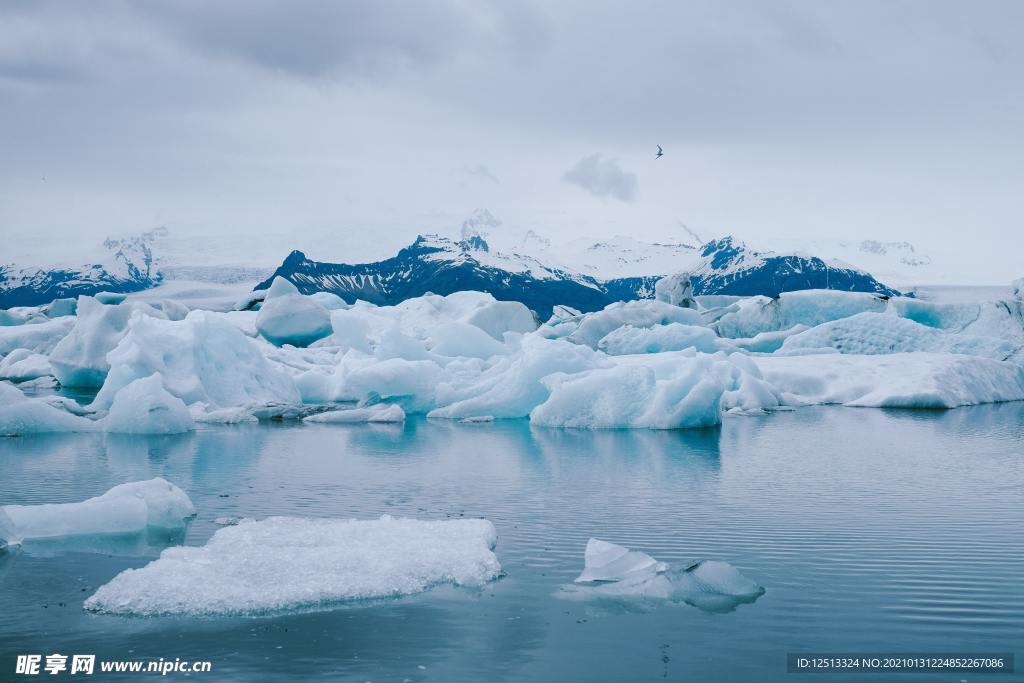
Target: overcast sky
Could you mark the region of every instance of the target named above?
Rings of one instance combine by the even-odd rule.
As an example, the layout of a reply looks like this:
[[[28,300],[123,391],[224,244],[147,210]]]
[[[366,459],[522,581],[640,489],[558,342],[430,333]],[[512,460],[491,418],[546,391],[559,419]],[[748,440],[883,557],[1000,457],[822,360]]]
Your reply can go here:
[[[176,232],[250,236],[295,231],[297,247],[310,235],[330,235],[357,257],[381,255],[421,231],[457,232],[464,216],[485,206],[512,232],[533,228],[556,239],[627,234],[654,241],[681,237],[680,220],[705,236],[733,232],[754,242],[779,236],[902,239],[995,261],[1012,271],[1024,250],[1024,46],[1024,2],[852,1],[485,2],[324,1],[0,2],[0,228],[10,248],[44,238],[56,246],[164,225]]]

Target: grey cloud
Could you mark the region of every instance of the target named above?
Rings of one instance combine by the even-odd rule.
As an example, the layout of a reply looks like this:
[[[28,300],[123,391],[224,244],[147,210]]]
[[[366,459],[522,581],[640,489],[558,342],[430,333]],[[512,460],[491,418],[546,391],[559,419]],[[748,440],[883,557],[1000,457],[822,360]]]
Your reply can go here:
[[[563,179],[584,189],[596,196],[603,198],[613,198],[629,203],[635,201],[638,187],[637,178],[635,174],[623,170],[615,159],[604,159],[599,152],[582,159],[563,175]]]
[[[390,0],[217,0],[0,1],[0,231],[94,232],[95,236],[163,223],[239,233],[372,222],[388,235],[456,224],[466,207],[486,202],[512,227],[575,236],[642,226],[651,231],[676,229],[670,217],[685,215],[710,233],[726,231],[805,234],[859,235],[866,222],[901,240],[952,240],[966,223],[979,233],[980,245],[1004,245],[1008,222],[1021,213],[1021,173],[1024,47],[1017,34],[1024,17],[1024,3],[1012,0],[966,4],[961,0],[687,0],[616,1]],[[645,163],[656,142],[669,152],[639,181],[606,157],[614,151],[624,164]],[[570,169],[564,182],[549,182],[583,154],[579,150],[605,150]]]
[[[188,44],[212,55],[229,57],[266,69],[306,77],[330,76],[346,69],[373,73],[405,64],[428,65],[449,55],[465,42],[470,27],[468,17],[453,3],[405,3],[392,0],[352,0],[344,2],[307,1],[282,3],[271,0],[230,0],[216,3],[186,2],[146,6],[150,15]]]

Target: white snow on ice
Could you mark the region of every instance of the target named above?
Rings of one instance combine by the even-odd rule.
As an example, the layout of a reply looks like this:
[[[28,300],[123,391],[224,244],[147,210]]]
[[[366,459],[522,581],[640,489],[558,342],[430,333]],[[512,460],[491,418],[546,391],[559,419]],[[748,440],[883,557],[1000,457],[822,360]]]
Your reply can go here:
[[[139,569],[128,569],[97,590],[84,604],[87,610],[127,615],[211,615],[250,614],[284,610],[318,608],[350,600],[396,597],[421,592],[441,584],[478,587],[498,577],[501,567],[493,551],[497,538],[494,524],[484,519],[429,521],[385,517],[370,521],[273,517],[260,521],[245,519],[217,531],[203,547],[170,547],[156,560]]]

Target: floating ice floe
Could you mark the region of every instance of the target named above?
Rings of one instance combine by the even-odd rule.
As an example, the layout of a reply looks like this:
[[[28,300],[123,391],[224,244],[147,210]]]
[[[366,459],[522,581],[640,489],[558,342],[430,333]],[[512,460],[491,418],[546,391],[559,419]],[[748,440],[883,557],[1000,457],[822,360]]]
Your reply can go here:
[[[573,599],[635,599],[684,602],[708,611],[719,612],[731,611],[741,604],[753,602],[764,593],[765,589],[741,574],[736,568],[726,562],[706,560],[692,561],[676,567],[657,561],[649,555],[592,537],[586,546],[584,558],[584,570],[571,586],[564,587],[558,596]]]
[[[84,602],[87,610],[126,615],[240,615],[294,609],[322,608],[344,601],[395,597],[421,592],[441,584],[477,587],[498,577],[501,567],[492,550],[497,538],[493,523],[483,519],[438,521],[385,518],[368,521],[276,517],[258,521],[246,519],[216,531],[204,547],[171,547],[145,567],[123,571]]]
[[[40,433],[86,431],[96,430],[96,424],[92,421],[55,407],[41,399],[30,399],[20,389],[0,380],[0,436],[17,436]]]
[[[114,487],[102,495],[79,503],[31,505],[7,505],[2,508],[18,537],[24,540],[102,534],[120,534],[144,531],[148,529],[181,529],[196,512],[188,496],[178,487],[161,478],[123,484]]]

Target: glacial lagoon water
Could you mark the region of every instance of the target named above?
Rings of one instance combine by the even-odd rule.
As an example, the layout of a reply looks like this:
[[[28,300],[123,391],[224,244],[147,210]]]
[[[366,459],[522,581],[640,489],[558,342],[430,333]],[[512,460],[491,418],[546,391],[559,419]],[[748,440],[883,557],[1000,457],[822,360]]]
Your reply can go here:
[[[1015,652],[1024,657],[1024,402],[944,411],[897,411],[819,407],[766,415],[728,418],[720,428],[685,431],[581,431],[531,428],[527,421],[463,424],[414,418],[401,425],[297,425],[284,423],[207,427],[183,436],[50,435],[0,440],[0,502],[26,504],[83,500],[122,482],[162,476],[188,491],[199,512],[182,537],[107,538],[31,544],[0,558],[0,680],[12,680],[16,653],[94,653],[105,659],[212,660],[213,674],[192,674],[191,680],[515,681],[624,680],[785,681],[787,651]],[[126,618],[84,612],[82,600],[121,570],[146,564],[167,543],[203,544],[217,528],[216,518],[279,515],[372,518],[384,514],[430,519],[486,516],[500,533],[496,552],[507,575],[479,591],[447,587],[400,599],[343,605],[328,610],[240,618]],[[728,561],[768,590],[758,600],[727,612],[708,612],[686,604],[567,601],[561,591],[582,569],[584,545],[592,535],[634,548],[669,563],[704,558]],[[899,681],[1022,680],[1018,675],[907,674]],[[812,675],[810,681],[874,679],[848,675]]]

